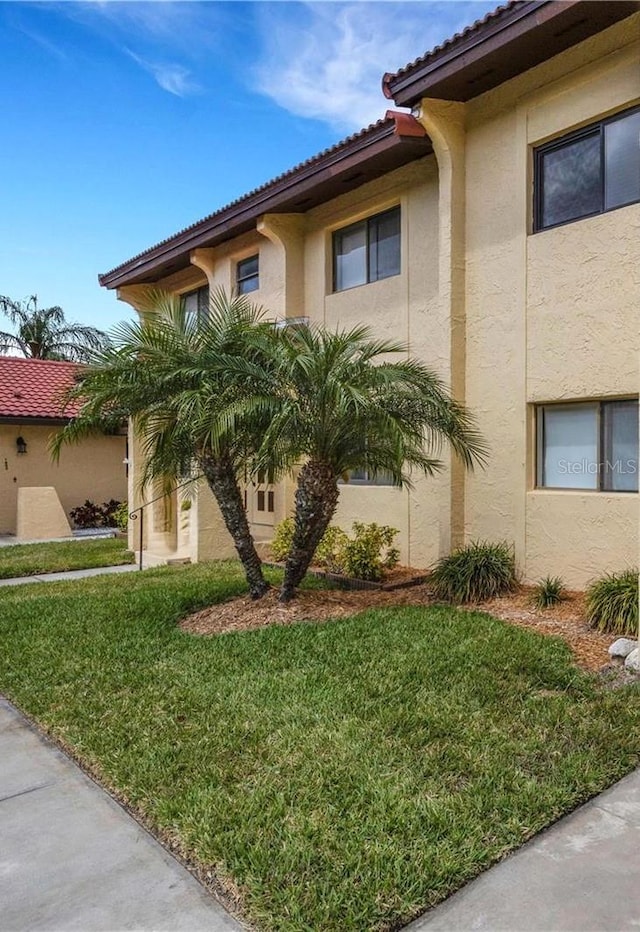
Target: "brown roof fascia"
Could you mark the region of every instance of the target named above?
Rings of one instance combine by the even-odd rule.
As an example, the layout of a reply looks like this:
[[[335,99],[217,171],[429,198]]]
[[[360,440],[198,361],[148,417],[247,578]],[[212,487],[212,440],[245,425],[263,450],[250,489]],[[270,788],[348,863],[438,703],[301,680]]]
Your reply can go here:
[[[99,277],[100,285],[112,289],[128,284],[150,283],[189,266],[189,252],[195,248],[213,246],[255,228],[257,219],[265,213],[302,213],[400,166],[430,153],[433,148],[422,126],[410,114],[388,111],[384,119],[293,169]]]
[[[382,85],[384,94],[398,106],[414,106],[424,97],[450,100],[467,101],[558,54],[640,10],[640,0],[524,0],[498,9],[460,34],[393,74],[384,74]]]

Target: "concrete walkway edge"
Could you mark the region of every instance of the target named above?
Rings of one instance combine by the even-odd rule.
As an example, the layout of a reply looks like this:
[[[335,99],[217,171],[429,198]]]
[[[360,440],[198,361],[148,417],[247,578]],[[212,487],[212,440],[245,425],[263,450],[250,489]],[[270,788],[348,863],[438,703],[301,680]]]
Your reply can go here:
[[[135,930],[142,932],[239,932],[243,927],[213,897],[188,870],[108,794],[54,744],[32,726],[10,702],[0,696],[0,818],[2,841],[0,848],[0,881],[1,925],[4,932],[45,932]]]
[[[627,932],[640,929],[640,770],[636,770],[611,787],[534,837],[523,846],[408,926],[406,932],[558,932]]]
[[[133,563],[102,567],[98,567],[76,570],[18,577],[13,577],[4,579],[0,579],[0,587],[5,586],[13,586],[36,583],[56,582],[91,577],[105,574],[124,573],[138,570],[137,564]]]

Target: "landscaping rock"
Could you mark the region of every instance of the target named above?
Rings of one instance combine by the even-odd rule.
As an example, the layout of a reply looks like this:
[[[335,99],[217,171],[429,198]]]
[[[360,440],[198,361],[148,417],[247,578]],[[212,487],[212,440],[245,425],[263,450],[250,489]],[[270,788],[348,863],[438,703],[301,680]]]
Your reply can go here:
[[[637,646],[635,649],[630,652],[627,656],[625,660],[625,669],[631,670],[635,672],[640,672],[640,650]]]
[[[612,643],[608,650],[609,655],[613,658],[619,658],[624,659],[634,650],[639,647],[638,641],[627,638],[619,638]]]

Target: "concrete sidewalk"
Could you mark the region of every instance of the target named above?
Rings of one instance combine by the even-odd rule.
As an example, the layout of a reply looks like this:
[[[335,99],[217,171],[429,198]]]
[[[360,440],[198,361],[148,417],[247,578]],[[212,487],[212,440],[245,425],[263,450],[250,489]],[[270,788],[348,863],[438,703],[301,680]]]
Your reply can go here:
[[[638,770],[534,838],[530,842],[409,926],[405,932],[538,932],[623,932],[640,929],[640,774]]]
[[[138,564],[128,564],[84,569],[20,577],[16,577],[4,579],[0,579],[0,586],[13,586],[34,583],[56,582],[90,577],[104,574],[121,573],[129,572],[138,570]]]
[[[242,928],[173,857],[108,795],[93,782],[64,754],[38,734],[11,704],[0,697],[0,928],[5,932],[25,932],[35,930],[95,932],[113,930],[231,932]]]

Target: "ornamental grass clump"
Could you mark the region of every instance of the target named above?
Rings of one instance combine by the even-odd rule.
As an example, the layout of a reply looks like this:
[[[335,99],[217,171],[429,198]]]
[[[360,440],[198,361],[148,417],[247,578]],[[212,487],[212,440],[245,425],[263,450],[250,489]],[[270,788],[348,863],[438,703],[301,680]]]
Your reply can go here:
[[[563,580],[559,577],[554,577],[548,576],[539,581],[534,588],[533,599],[533,604],[540,609],[544,609],[558,604],[566,599],[566,595]]]
[[[484,541],[475,541],[457,550],[439,561],[429,578],[429,584],[436,599],[457,604],[473,603],[485,601],[514,590],[517,585],[514,551],[512,547],[505,542],[492,543]]]
[[[591,583],[586,592],[586,600],[587,618],[590,625],[601,633],[620,635],[638,636],[639,615],[638,602],[639,594],[637,569],[629,569],[620,573],[607,574]]]

